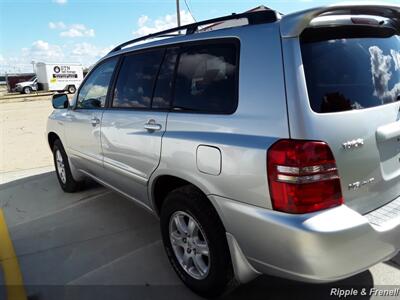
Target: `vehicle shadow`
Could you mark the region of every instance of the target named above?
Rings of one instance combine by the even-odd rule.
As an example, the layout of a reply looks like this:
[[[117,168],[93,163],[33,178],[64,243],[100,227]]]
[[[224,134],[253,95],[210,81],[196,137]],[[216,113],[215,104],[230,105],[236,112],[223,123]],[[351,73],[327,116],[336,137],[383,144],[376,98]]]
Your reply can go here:
[[[18,187],[16,186],[22,187],[23,185],[28,183],[39,182],[49,177],[56,178],[56,176],[55,171],[51,171],[27,177],[26,177],[19,179],[0,184],[0,192],[3,190],[13,187]],[[92,180],[88,179],[87,178],[84,182],[83,189],[88,190],[100,187],[100,185],[96,182]]]
[[[281,300],[292,299],[300,300],[301,299],[310,300],[314,299],[318,300],[323,299],[338,299],[338,296],[333,294],[334,289],[352,290],[351,289],[357,290],[358,295],[349,297],[352,299],[370,299],[369,295],[361,295],[361,291],[364,289],[368,292],[374,285],[372,274],[368,271],[367,271],[343,280],[327,284],[316,284],[302,283],[281,278],[264,275],[259,277],[248,284],[241,286],[236,290],[222,299],[226,300],[245,299],[249,300],[252,299],[277,299]]]
[[[384,263],[392,267],[394,267],[400,270],[400,251],[397,255],[390,260],[385,262]]]
[[[168,262],[160,240],[159,225],[155,218],[131,202],[103,188],[91,181],[86,182],[84,191],[72,194],[63,193],[59,186],[54,172],[49,172],[0,185],[0,204],[4,211],[28,291],[30,295],[40,295],[39,299],[148,299],[201,299],[180,283]],[[332,288],[367,290],[374,286],[373,278],[369,270],[348,279],[328,284],[307,284],[270,276],[262,276],[247,284],[241,286],[220,299],[308,299],[339,299],[330,294]],[[353,297],[350,299],[368,299],[368,296]]]

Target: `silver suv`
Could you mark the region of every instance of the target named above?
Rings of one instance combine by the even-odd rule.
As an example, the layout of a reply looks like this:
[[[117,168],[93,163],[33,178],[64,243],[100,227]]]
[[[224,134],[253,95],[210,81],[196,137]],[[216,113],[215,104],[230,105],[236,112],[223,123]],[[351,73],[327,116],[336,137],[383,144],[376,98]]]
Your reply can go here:
[[[84,177],[89,177],[133,200],[159,217],[165,250],[174,269],[186,285],[203,296],[216,296],[263,273],[310,282],[329,282],[353,275],[395,255],[400,249],[400,48],[399,20],[400,7],[368,4],[321,7],[284,16],[271,10],[233,15],[168,30],[124,43],[100,60],[86,77],[75,97],[70,101],[63,94],[53,97],[54,111],[48,120],[48,141],[53,152],[58,179],[65,192],[77,192]]]

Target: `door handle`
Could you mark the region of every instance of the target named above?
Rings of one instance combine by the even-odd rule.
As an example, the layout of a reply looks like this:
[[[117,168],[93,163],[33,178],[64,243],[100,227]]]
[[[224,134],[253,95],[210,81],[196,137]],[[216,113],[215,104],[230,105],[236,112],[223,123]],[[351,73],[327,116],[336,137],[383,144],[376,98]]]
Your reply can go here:
[[[148,130],[149,131],[157,131],[161,130],[162,127],[161,124],[158,124],[155,122],[156,121],[152,119],[150,120],[146,123],[144,124],[144,128]]]
[[[91,122],[92,126],[96,126],[96,125],[100,124],[100,119],[96,118],[98,117],[93,117],[91,120]]]

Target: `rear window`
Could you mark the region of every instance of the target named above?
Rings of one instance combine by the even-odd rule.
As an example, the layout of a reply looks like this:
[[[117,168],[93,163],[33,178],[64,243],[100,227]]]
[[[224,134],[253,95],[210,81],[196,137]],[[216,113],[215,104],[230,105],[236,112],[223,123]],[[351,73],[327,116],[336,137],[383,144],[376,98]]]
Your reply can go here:
[[[348,28],[316,29],[306,31],[303,35],[301,41],[302,56],[308,91],[311,108],[318,113],[325,113],[346,111],[374,107],[400,100],[400,35],[390,28],[374,29],[364,29]]]

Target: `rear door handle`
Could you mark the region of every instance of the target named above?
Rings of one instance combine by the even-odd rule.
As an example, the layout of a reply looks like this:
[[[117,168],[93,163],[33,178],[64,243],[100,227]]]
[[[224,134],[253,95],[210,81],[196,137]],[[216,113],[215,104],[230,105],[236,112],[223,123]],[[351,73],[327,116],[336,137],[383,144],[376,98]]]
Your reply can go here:
[[[155,120],[152,119],[150,120],[146,123],[144,124],[144,128],[149,131],[157,131],[161,130],[162,127],[161,124],[157,124],[155,121]]]
[[[91,120],[91,122],[92,126],[96,126],[96,125],[100,124],[100,119],[96,118],[98,117],[93,117]]]

